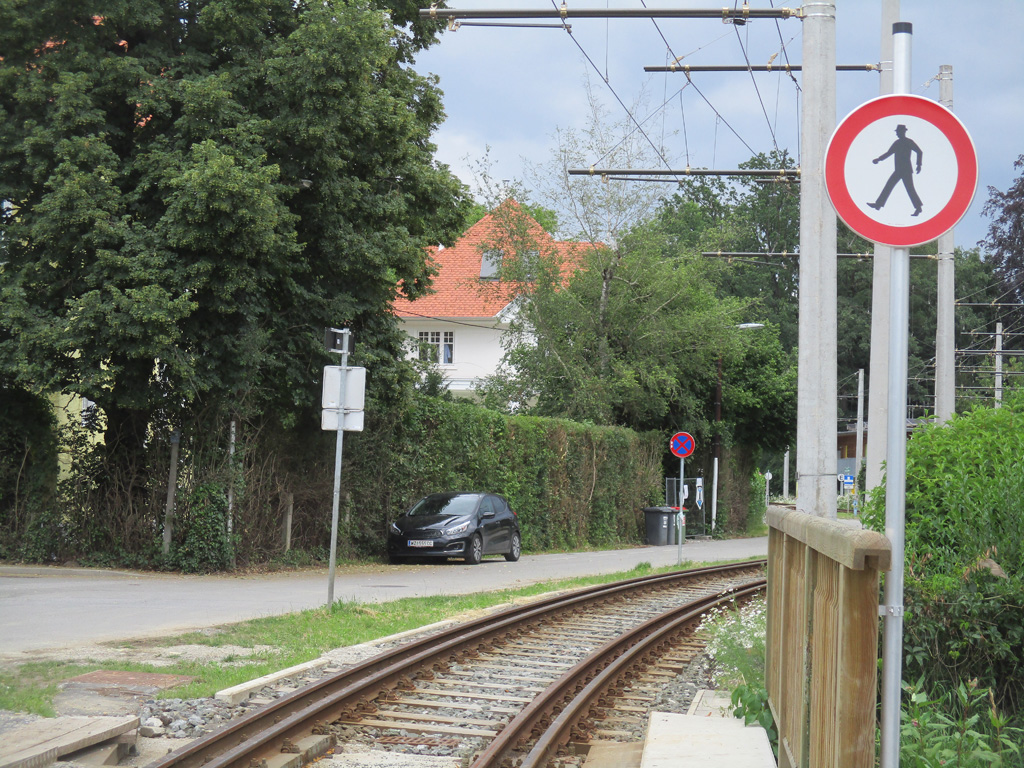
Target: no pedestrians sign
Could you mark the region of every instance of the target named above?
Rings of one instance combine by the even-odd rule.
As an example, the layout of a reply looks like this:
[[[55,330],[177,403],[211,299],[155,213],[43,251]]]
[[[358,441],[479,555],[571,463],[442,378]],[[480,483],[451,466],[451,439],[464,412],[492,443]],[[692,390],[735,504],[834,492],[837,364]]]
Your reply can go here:
[[[901,94],[879,97],[863,104],[848,115],[836,129],[826,150],[824,171],[827,190],[837,215],[853,230],[870,241],[895,247],[908,247],[929,242],[953,228],[970,207],[978,182],[978,164],[974,144],[962,123],[951,111],[934,101],[918,96]]]

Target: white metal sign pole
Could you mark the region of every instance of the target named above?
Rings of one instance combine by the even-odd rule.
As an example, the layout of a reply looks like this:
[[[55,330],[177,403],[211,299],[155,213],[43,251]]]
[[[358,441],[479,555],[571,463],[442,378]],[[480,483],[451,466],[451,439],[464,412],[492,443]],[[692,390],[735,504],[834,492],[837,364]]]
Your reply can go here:
[[[900,755],[900,701],[902,670],[906,463],[907,426],[906,422],[909,314],[909,247],[892,249],[891,257],[890,298],[889,376],[886,467],[886,533],[892,548],[891,567],[885,577],[884,604],[882,608],[884,620],[880,766],[884,768],[898,768]],[[910,93],[912,25],[906,21],[893,24],[893,50],[894,94]]]
[[[684,457],[680,457],[680,482],[678,496],[678,504],[679,510],[677,514],[677,528],[678,548],[677,565],[682,565],[682,548],[685,535],[685,515],[683,511],[685,479],[684,467],[685,461]]]
[[[342,462],[346,395],[345,391],[350,331],[346,329],[341,331],[342,337],[341,370],[338,405],[340,410],[338,416],[339,420],[337,432],[334,474],[334,481],[328,581],[327,606],[329,609],[334,601],[334,589],[336,565],[336,556],[339,516],[340,498],[340,481]]]

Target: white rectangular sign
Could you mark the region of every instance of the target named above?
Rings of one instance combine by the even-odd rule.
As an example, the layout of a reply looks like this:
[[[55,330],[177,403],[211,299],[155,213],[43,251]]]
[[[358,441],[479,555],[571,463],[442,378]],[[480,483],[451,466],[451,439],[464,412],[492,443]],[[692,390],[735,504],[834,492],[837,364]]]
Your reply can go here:
[[[360,411],[364,409],[366,378],[366,369],[361,367],[324,366],[324,372],[322,398],[322,409],[343,409],[347,411]],[[341,386],[342,371],[345,371],[345,401],[343,405],[339,402]]]
[[[363,431],[364,425],[364,411],[359,411],[345,412],[338,410],[322,409],[321,429],[325,431],[338,431],[340,427],[344,431]]]

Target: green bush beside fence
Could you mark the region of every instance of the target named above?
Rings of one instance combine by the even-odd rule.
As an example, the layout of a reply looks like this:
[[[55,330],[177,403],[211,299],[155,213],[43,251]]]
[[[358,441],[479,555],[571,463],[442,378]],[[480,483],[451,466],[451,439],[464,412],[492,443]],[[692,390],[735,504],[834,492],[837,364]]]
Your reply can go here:
[[[994,690],[994,707],[1020,716],[1024,711],[1024,471],[1024,396],[1018,395],[999,409],[979,409],[952,419],[944,426],[929,425],[916,431],[908,444],[906,496],[905,680],[922,678],[949,691],[967,682]],[[884,530],[884,494],[874,493],[864,518],[877,530]]]

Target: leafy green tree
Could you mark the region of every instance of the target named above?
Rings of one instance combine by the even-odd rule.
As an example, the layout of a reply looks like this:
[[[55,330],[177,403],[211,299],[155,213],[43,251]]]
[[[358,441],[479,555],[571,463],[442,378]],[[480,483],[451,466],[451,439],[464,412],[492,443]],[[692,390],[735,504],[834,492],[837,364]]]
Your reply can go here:
[[[663,203],[657,215],[663,226],[673,232],[680,243],[701,251],[750,254],[731,258],[719,265],[721,276],[718,290],[720,295],[744,297],[754,300],[761,319],[769,320],[779,327],[783,346],[788,350],[795,349],[797,340],[797,297],[799,261],[791,257],[799,249],[799,192],[797,184],[783,179],[759,179],[740,177],[731,182],[718,177],[695,177],[685,179],[674,194]],[[783,150],[775,150],[768,154],[759,154],[739,165],[743,169],[795,168],[794,160]],[[768,256],[783,253],[791,256]]]
[[[989,248],[995,261],[997,274],[1002,280],[1009,295],[1019,302],[1024,303],[1024,171],[1005,192],[989,186],[989,198],[983,210],[984,214],[993,219],[984,245]],[[1024,153],[1015,160],[1014,168],[1024,170]]]
[[[100,3],[11,0],[0,5],[0,235],[4,262],[0,269],[0,370],[30,391],[76,391],[98,404],[105,417],[106,447],[112,459],[139,451],[162,420],[180,424],[188,415],[230,408],[254,415],[272,410],[287,423],[313,400],[322,326],[347,323],[359,333],[361,361],[374,365],[380,391],[397,384],[400,336],[387,308],[397,283],[410,296],[427,288],[424,246],[454,238],[465,216],[465,190],[446,168],[433,162],[430,136],[444,115],[435,83],[404,66],[438,29],[417,19],[415,2],[244,3],[239,0],[105,0]]]
[[[737,396],[727,418],[737,415],[761,421],[790,413],[795,406],[773,408],[771,414],[753,414],[770,399],[773,406],[793,394],[793,377],[785,370],[793,364],[778,345],[777,333],[764,336],[756,351],[747,347],[749,339],[735,328],[749,308],[747,301],[716,298],[712,267],[698,256],[678,252],[670,237],[655,224],[645,224],[620,237],[616,247],[581,243],[567,254],[552,246],[544,250],[526,240],[508,250],[531,258],[507,261],[502,280],[519,285],[518,308],[508,340],[507,370],[484,388],[489,404],[501,406],[532,404],[531,412],[596,423],[624,425],[641,430],[668,430],[683,422],[698,434],[708,435],[719,359],[738,371],[731,392],[750,387],[743,396]],[[760,446],[762,427],[751,424],[746,434]],[[772,429],[772,433],[786,435],[789,429]]]
[[[727,436],[732,443],[768,450],[782,450],[793,440],[797,406],[796,391],[797,370],[795,356],[782,347],[779,328],[767,323],[764,328],[742,334],[742,353],[723,360],[722,417],[731,433]]]

